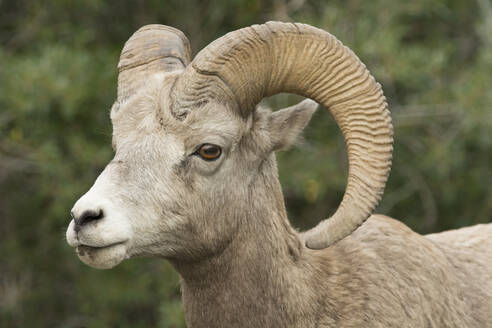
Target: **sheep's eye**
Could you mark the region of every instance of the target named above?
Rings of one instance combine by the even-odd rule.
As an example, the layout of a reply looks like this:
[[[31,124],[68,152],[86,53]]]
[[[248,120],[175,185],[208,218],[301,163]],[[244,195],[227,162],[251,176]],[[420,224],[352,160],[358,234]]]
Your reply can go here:
[[[217,159],[220,157],[221,153],[221,148],[218,146],[211,144],[202,144],[195,154],[197,154],[203,159],[208,161],[212,161]]]

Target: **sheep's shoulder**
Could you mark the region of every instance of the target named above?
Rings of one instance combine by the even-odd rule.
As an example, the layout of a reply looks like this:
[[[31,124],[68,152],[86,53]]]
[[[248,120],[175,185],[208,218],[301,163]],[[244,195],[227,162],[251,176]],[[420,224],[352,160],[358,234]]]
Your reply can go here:
[[[331,253],[332,269],[337,268],[337,278],[343,280],[344,272],[351,272],[341,284],[346,286],[356,284],[358,289],[362,288],[365,292],[365,305],[361,305],[369,317],[385,312],[385,317],[380,317],[382,326],[391,326],[404,318],[413,327],[445,327],[486,326],[492,319],[486,309],[491,307],[490,275],[485,271],[490,270],[490,262],[475,259],[485,253],[490,254],[490,247],[484,245],[490,237],[480,237],[480,230],[486,230],[490,227],[468,228],[461,232],[457,231],[432,236],[423,236],[415,232],[399,221],[380,215],[373,215],[351,235],[334,245],[327,253]],[[456,237],[457,242],[444,242],[452,239]],[[468,242],[470,246],[468,251],[464,251]]]

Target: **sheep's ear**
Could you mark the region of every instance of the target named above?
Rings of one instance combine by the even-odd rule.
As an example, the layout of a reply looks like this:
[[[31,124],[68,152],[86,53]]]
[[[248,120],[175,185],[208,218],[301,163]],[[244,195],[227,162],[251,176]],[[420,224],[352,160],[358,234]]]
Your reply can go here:
[[[282,109],[272,113],[269,118],[268,127],[272,149],[272,151],[285,150],[295,143],[298,138],[316,110],[318,106],[318,104],[312,100],[307,99],[293,106]]]

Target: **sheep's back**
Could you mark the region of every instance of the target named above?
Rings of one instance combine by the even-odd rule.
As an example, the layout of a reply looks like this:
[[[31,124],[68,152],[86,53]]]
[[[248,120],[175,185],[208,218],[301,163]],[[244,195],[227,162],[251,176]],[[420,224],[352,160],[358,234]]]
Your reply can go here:
[[[467,278],[473,277],[475,281],[481,280],[481,284],[482,288],[488,288],[492,298],[492,223],[488,224],[482,224],[464,228],[426,235],[425,237],[435,243],[447,256],[449,260],[459,271],[463,273],[463,278]]]
[[[464,228],[426,235],[425,237],[430,240],[442,249],[455,269],[455,273],[459,276],[460,286],[455,286],[468,292],[464,296],[472,306],[470,308],[487,318],[486,322],[492,325],[492,223],[489,224],[482,224]]]

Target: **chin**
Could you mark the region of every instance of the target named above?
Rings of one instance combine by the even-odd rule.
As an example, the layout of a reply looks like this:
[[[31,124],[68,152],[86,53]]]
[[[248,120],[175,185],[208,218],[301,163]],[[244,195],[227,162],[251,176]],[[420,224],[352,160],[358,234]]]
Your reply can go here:
[[[85,264],[94,268],[99,269],[109,269],[114,267],[123,261],[127,256],[127,252],[126,247],[123,243],[104,247],[93,247],[80,245],[76,249],[77,254],[80,260]]]

